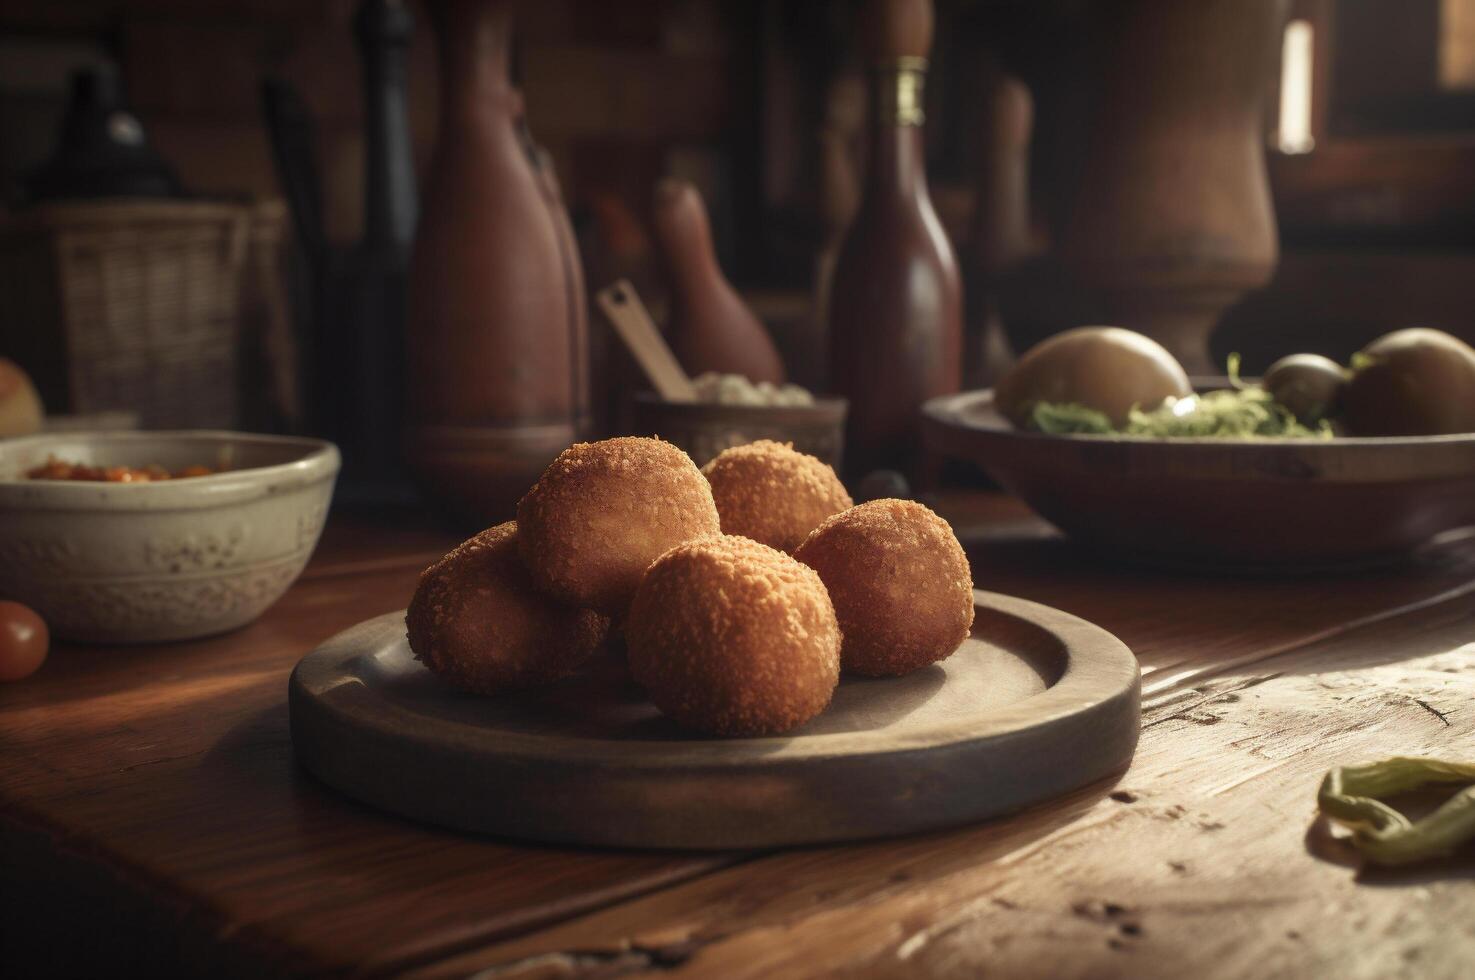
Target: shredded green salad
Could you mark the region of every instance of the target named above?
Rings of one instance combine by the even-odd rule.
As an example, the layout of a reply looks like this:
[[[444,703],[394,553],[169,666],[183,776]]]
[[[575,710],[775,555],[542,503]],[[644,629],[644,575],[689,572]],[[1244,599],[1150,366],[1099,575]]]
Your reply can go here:
[[[1125,427],[1118,429],[1104,413],[1080,404],[1036,402],[1031,411],[1032,427],[1046,434],[1122,435],[1168,438],[1220,438],[1227,439],[1294,438],[1331,439],[1333,428],[1324,420],[1314,427],[1303,424],[1259,385],[1245,384],[1238,377],[1239,357],[1233,354],[1228,361],[1232,388],[1181,398],[1169,398],[1161,405],[1148,410],[1133,407]]]

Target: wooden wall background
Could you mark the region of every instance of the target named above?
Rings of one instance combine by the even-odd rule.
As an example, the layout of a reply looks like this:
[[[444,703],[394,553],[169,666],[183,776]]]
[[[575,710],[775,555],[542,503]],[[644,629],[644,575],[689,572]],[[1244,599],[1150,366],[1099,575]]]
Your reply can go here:
[[[535,136],[552,151],[581,236],[638,254],[644,244],[639,218],[655,177],[670,173],[693,179],[708,197],[722,256],[733,277],[775,318],[802,316],[819,228],[814,130],[823,111],[823,79],[847,65],[849,0],[539,0],[526,5],[519,29],[519,67]],[[359,67],[349,25],[355,0],[0,0],[0,164],[8,187],[45,154],[64,93],[67,65],[112,58],[154,140],[191,189],[207,194],[267,196],[279,193],[256,91],[262,74],[277,73],[296,85],[317,118],[328,237],[345,246],[359,235],[362,187]],[[1376,131],[1366,79],[1352,84],[1354,114],[1311,155],[1270,159],[1286,250],[1276,282],[1229,313],[1215,347],[1244,350],[1251,370],[1294,346],[1341,354],[1388,328],[1420,322],[1471,335],[1475,309],[1468,285],[1475,274],[1475,121],[1468,96],[1429,109],[1443,130],[1435,136]],[[929,155],[939,211],[965,250],[976,158],[976,88],[983,73],[1003,67],[1030,83],[1038,110],[1032,170],[1034,209],[1044,218],[1084,161],[1076,150],[1089,80],[1092,3],[1082,0],[937,0],[939,28],[929,95]],[[1445,0],[1293,0],[1295,13],[1318,21],[1319,87],[1331,84],[1330,45],[1334,38],[1356,55],[1391,15],[1425,31]],[[434,53],[422,11],[411,56],[412,123],[417,157],[423,165],[436,127]],[[1011,284],[1011,331],[1022,345],[1050,328],[1048,287],[1026,273]],[[590,254],[595,280],[620,262]],[[1404,80],[1419,72],[1404,61],[1395,74]]]
[[[65,92],[65,63],[115,57],[131,101],[163,154],[176,165],[190,190],[207,194],[276,194],[278,187],[260,111],[258,85],[263,74],[281,75],[297,87],[317,120],[329,237],[351,243],[359,233],[362,189],[360,69],[350,27],[356,0],[0,0],[0,54],[10,58],[27,51],[34,80],[21,100],[30,111],[19,111],[12,93],[8,123],[17,124],[28,145],[5,160],[9,178],[39,162],[51,140],[42,117],[59,111]],[[543,0],[526,5],[519,27],[519,66],[537,136],[553,152],[566,186],[578,190],[581,205],[605,193],[644,194],[655,176],[673,169],[714,182],[734,142],[735,93],[744,85],[739,43],[751,49],[742,5],[708,0],[622,0],[618,3]],[[417,160],[424,164],[437,126],[434,49],[424,14],[414,2],[418,22],[411,54],[411,117]]]

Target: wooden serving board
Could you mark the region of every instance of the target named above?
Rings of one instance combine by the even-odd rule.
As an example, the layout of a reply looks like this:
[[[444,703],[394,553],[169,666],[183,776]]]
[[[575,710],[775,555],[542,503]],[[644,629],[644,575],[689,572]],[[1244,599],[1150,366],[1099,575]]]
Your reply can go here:
[[[904,834],[994,817],[1067,792],[1125,767],[1138,738],[1140,683],[1137,661],[1123,643],[1097,626],[1044,605],[977,591],[974,633],[949,660],[898,679],[844,678],[827,712],[786,736],[737,740],[695,737],[659,715],[614,656],[546,691],[498,698],[472,696],[446,686],[415,661],[407,646],[402,613],[377,617],[336,636],[300,661],[290,680],[290,720],[296,755],[322,781],[371,805],[437,824],[511,837],[602,846],[708,849],[764,847]]]

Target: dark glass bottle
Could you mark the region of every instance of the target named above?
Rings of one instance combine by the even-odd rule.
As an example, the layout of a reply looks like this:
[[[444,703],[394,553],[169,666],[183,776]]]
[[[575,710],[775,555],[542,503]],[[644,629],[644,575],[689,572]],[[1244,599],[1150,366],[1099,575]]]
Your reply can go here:
[[[830,362],[832,387],[850,401],[845,458],[847,472],[856,476],[880,467],[913,471],[918,460],[920,405],[929,398],[959,390],[961,365],[961,285],[955,257],[931,202],[926,179],[923,137],[923,87],[932,33],[931,0],[870,0],[864,21],[871,61],[871,97],[867,168],[860,208],[844,240],[836,264],[830,302]]]
[[[28,181],[28,193],[34,201],[76,198],[127,197],[173,197],[181,194],[175,172],[155,152],[139,119],[126,103],[120,81],[113,69],[97,67],[77,71],[71,76],[69,97],[52,156]]]
[[[403,423],[403,377],[408,267],[418,214],[418,207],[407,106],[407,55],[413,32],[413,15],[401,0],[362,0],[353,23],[362,61],[365,114],[365,166],[364,237],[349,257],[339,287],[340,302],[332,323],[333,339],[320,359],[320,367],[331,374],[319,379],[325,391],[333,391],[334,434],[344,452],[343,497],[381,503],[408,496],[409,486],[400,473],[398,434]]]

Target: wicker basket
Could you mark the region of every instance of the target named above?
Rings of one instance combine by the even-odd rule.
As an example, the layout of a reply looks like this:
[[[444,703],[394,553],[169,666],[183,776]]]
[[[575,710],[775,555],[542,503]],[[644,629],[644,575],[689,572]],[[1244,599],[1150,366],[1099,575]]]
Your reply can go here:
[[[48,409],[84,413],[126,408],[137,412],[144,427],[232,428],[239,418],[238,356],[243,277],[251,222],[251,208],[232,204],[173,201],[113,200],[46,205],[27,210],[0,223],[0,351],[21,363],[34,375]]]

